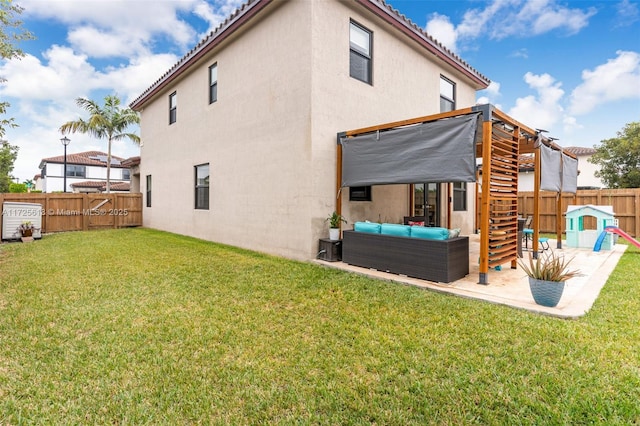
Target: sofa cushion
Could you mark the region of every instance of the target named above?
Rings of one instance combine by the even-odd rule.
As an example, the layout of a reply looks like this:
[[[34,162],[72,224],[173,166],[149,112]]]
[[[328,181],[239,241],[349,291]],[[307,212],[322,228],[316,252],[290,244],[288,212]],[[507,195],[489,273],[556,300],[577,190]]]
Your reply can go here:
[[[399,236],[409,237],[411,233],[411,227],[407,225],[383,223],[380,229],[380,233],[388,235]]]
[[[376,233],[380,233],[380,230],[381,226],[379,223],[365,222],[356,222],[354,225],[354,230],[358,232]]]
[[[413,226],[411,229],[411,237],[418,238],[437,240],[445,240],[449,238],[449,232],[446,228],[436,227],[426,227]]]
[[[448,238],[455,238],[459,236],[460,232],[460,228],[454,228],[456,229],[451,229],[447,232],[449,232],[449,234]]]

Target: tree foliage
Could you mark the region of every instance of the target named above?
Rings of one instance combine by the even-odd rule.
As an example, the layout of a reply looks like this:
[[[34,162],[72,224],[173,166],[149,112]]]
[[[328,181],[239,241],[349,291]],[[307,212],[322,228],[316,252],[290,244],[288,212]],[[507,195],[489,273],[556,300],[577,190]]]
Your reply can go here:
[[[99,139],[107,139],[108,143],[106,192],[110,193],[110,182],[111,154],[112,142],[117,140],[128,139],[139,145],[140,140],[139,136],[134,133],[126,132],[129,127],[135,124],[139,124],[139,118],[138,113],[129,108],[122,108],[120,99],[114,95],[107,95],[104,99],[104,105],[102,106],[92,100],[84,98],[76,98],[77,105],[89,113],[89,117],[86,119],[80,118],[74,121],[70,121],[64,124],[60,128],[61,134],[75,133],[77,132],[89,135]]]
[[[8,60],[24,56],[23,52],[18,46],[19,41],[34,39],[33,35],[28,31],[22,28],[22,22],[18,18],[24,9],[15,4],[14,5],[12,0],[0,0],[0,57],[5,60]],[[0,121],[0,137],[4,137],[7,127],[16,127],[13,118],[3,118]],[[10,104],[7,102],[0,102],[0,115],[4,116]],[[0,83],[5,81],[1,76]]]
[[[601,179],[608,188],[640,188],[640,122],[632,122],[627,124],[623,130],[617,133],[617,137],[601,141],[601,144],[594,146],[596,152],[588,161],[599,166],[600,170],[594,174]]]
[[[5,193],[9,192],[12,181],[11,178],[11,173],[14,167],[14,163],[17,157],[19,146],[14,146],[5,141],[0,141],[0,193]]]

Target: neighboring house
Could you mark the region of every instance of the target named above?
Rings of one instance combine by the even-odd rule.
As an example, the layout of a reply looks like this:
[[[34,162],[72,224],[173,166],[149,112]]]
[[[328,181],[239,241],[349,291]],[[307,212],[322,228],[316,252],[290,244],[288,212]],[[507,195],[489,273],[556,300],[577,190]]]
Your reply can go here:
[[[40,174],[36,174],[33,179],[34,185],[34,189],[38,191],[42,191],[42,187],[43,183],[42,177]]]
[[[140,156],[134,156],[122,161],[121,166],[130,168],[130,193],[140,193]]]
[[[74,191],[74,184],[78,184],[88,182],[98,182],[106,185],[107,159],[107,153],[96,151],[88,151],[74,154],[67,154],[66,184],[67,184],[66,192],[96,192],[95,190],[87,191]],[[41,170],[43,192],[64,192],[64,155],[42,159],[39,166]],[[112,155],[110,178],[112,184],[125,183],[129,184],[130,180],[130,169],[121,164],[124,159],[120,157]]]
[[[598,166],[587,161],[597,151],[593,148],[583,147],[564,147],[563,151],[573,153],[578,159],[578,189],[600,189],[605,187],[602,181],[594,175],[598,169]],[[518,187],[519,191],[534,191],[534,159],[532,155],[528,154],[520,156],[520,170],[518,179]]]
[[[337,197],[342,197],[342,213],[351,224],[359,220],[401,222],[404,216],[427,215],[432,225],[461,228],[464,235],[474,231],[475,184],[445,184],[389,185],[336,189],[337,135],[340,131],[474,106],[477,90],[487,88],[489,80],[381,0],[338,1],[334,0],[280,1],[252,0],[245,4],[130,104],[141,116],[141,143],[140,188],[144,196],[144,225],[291,258],[306,259],[317,257],[319,239],[328,237],[327,217],[337,206]]]

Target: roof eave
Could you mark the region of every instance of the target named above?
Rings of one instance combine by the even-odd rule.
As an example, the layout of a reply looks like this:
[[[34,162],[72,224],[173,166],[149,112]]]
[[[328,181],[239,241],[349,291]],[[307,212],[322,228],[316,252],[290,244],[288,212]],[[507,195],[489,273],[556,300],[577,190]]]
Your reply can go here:
[[[399,13],[383,1],[377,0],[354,0],[358,3],[400,31],[436,57],[454,68],[467,77],[476,84],[477,90],[486,89],[492,81],[466,63],[460,58],[444,46],[433,39],[409,20],[403,16],[399,16]]]
[[[194,64],[238,30],[274,0],[254,0],[256,1],[246,3],[239,9],[219,27],[205,39],[201,41],[198,45],[185,55],[167,72],[129,105],[133,110],[140,111],[148,101],[160,92],[167,86],[190,68]]]

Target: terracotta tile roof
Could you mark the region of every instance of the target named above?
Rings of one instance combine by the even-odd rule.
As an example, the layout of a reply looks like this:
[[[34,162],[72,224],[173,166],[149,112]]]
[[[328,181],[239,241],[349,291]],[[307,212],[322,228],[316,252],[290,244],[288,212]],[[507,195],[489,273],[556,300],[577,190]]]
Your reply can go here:
[[[566,147],[562,149],[564,151],[572,153],[577,156],[582,155],[591,155],[595,153],[597,149],[586,147]]]
[[[255,16],[274,0],[247,0],[228,17],[213,31],[204,38],[130,104],[131,109],[140,110],[147,101],[187,70],[200,59],[212,50]],[[355,0],[355,2],[372,12],[441,60],[456,68],[482,88],[488,87],[490,80],[428,34],[404,15],[383,0]]]
[[[533,171],[534,169],[534,164],[535,160],[533,154],[524,154],[519,156],[519,171]]]
[[[126,159],[121,162],[121,165],[127,167],[131,167],[139,165],[141,160],[140,156],[133,156],[135,157],[130,157]]]
[[[74,188],[96,188],[102,191],[106,190],[106,181],[85,181],[81,182],[73,183],[70,185]],[[110,190],[119,191],[130,191],[130,182],[111,182],[110,186],[111,186]]]
[[[106,167],[106,161],[107,153],[96,151],[88,151],[72,154],[67,154],[67,164],[86,165]],[[45,163],[64,163],[64,155],[59,156],[42,158],[39,169],[43,167]],[[112,155],[112,162],[111,167],[118,168],[122,168],[121,162],[125,159],[118,156]]]

